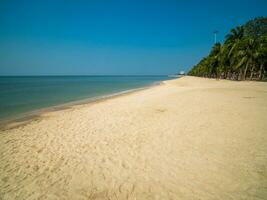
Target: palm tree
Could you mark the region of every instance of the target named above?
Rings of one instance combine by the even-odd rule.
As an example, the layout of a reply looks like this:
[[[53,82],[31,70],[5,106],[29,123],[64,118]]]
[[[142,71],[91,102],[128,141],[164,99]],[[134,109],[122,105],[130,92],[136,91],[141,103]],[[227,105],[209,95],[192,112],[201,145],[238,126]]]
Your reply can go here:
[[[245,80],[247,75],[247,72],[250,66],[250,69],[252,74],[255,68],[255,63],[257,55],[257,41],[254,39],[247,37],[243,39],[238,43],[238,49],[237,56],[240,60],[238,67],[240,66],[244,69],[243,71],[243,75],[242,79]]]
[[[262,80],[263,76],[262,76],[264,68],[265,65],[266,67],[267,61],[267,36],[263,36],[259,38],[258,42],[259,42],[258,46],[257,57],[257,62],[258,62],[260,66],[259,70],[258,74],[259,72],[258,80]]]
[[[238,26],[235,28],[231,29],[230,33],[226,36],[225,44],[223,46],[221,54],[221,64],[223,65],[225,73],[225,75],[231,74],[234,72],[234,68],[233,64],[235,63],[234,57],[236,53],[237,48],[239,43],[242,39],[244,36],[244,30],[243,26]]]
[[[243,38],[244,34],[244,30],[243,26],[238,26],[235,28],[231,29],[229,34],[226,35],[226,43],[229,41],[235,41],[239,39],[239,40]]]
[[[219,54],[221,50],[221,45],[220,43],[216,43],[213,47],[209,55],[207,65],[208,63],[209,69],[209,76],[213,78],[216,76],[217,76],[217,70],[219,63]]]
[[[229,75],[230,69],[230,56],[229,52],[231,49],[232,48],[230,44],[226,45],[224,45],[222,46],[218,55],[219,66],[218,67],[218,74],[221,78],[222,73],[224,76],[224,78],[227,78],[228,73]]]
[[[226,36],[225,45],[227,45],[229,49],[228,56],[229,57],[231,56],[236,47],[239,41],[240,42],[244,36],[244,30],[243,26],[238,26],[235,28],[231,29],[230,34],[229,34]]]

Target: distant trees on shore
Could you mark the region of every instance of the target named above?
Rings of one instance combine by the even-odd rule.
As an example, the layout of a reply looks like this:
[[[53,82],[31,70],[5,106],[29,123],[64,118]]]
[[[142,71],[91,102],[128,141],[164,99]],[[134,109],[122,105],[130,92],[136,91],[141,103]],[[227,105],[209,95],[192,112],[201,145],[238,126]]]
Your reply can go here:
[[[267,71],[267,17],[260,17],[249,21],[242,26],[238,26],[230,31],[230,33],[226,36],[223,44],[217,43],[213,46],[208,56],[204,58],[188,72],[188,75],[205,77],[226,79],[237,80],[262,80],[266,77]]]

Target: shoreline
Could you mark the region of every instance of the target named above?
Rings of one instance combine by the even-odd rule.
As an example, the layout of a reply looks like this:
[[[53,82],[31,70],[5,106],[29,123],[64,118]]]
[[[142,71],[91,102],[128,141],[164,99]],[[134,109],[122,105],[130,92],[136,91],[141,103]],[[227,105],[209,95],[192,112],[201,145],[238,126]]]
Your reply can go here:
[[[16,128],[20,126],[23,126],[35,120],[41,119],[43,115],[50,113],[74,108],[78,106],[90,104],[94,104],[122,96],[127,95],[154,87],[156,87],[160,85],[162,85],[166,82],[167,82],[179,79],[183,77],[178,77],[173,79],[158,81],[156,82],[143,87],[133,89],[125,90],[123,91],[110,94],[78,100],[52,106],[31,111],[13,116],[6,119],[0,119],[0,130],[6,130]],[[188,76],[182,76],[185,77],[193,77],[206,80],[210,80],[226,82],[232,82],[241,83],[239,82],[248,83],[254,83],[252,82],[260,83],[264,83],[267,81],[253,81],[247,80],[243,81],[239,81],[224,79],[208,78],[204,77]]]
[[[64,110],[71,109],[77,106],[97,103],[115,98],[133,93],[144,90],[164,84],[164,82],[169,80],[162,80],[164,81],[159,81],[155,82],[143,87],[131,89],[126,90],[109,94],[96,97],[93,97],[80,100],[73,101],[66,103],[61,104],[44,108],[42,108],[24,113],[16,115],[16,116],[9,117],[6,119],[0,119],[0,130],[6,130],[16,128],[27,124],[34,120],[36,120],[41,119],[43,114],[44,115],[53,112]],[[173,80],[175,79],[170,79]]]

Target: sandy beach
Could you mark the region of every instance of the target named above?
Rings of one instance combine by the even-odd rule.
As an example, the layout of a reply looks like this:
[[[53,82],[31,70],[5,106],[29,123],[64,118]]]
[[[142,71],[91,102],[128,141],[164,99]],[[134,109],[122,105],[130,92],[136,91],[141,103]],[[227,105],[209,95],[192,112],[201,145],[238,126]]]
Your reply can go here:
[[[176,80],[166,81],[162,84],[143,90],[93,103],[77,105],[67,109],[44,113],[39,117],[20,126],[0,131],[0,200],[63,199],[122,199],[179,199],[184,200],[200,199],[221,200],[267,199],[267,83],[259,82],[238,82],[189,77],[184,77]]]

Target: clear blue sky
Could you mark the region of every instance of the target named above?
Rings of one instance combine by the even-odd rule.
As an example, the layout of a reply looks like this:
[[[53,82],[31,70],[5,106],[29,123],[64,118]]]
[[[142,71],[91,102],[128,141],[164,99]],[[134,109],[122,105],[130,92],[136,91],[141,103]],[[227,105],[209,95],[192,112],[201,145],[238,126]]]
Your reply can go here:
[[[36,0],[26,1],[0,0],[0,75],[129,75],[146,75],[171,74],[183,70],[187,70],[209,52],[209,50],[213,43],[213,30],[220,30],[218,40],[222,42],[225,34],[233,27],[244,23],[248,20],[258,16],[267,16],[267,0],[261,0],[204,0],[198,1],[186,0],[182,1],[176,0],[93,0],[79,0],[67,1],[46,0],[40,1]]]

